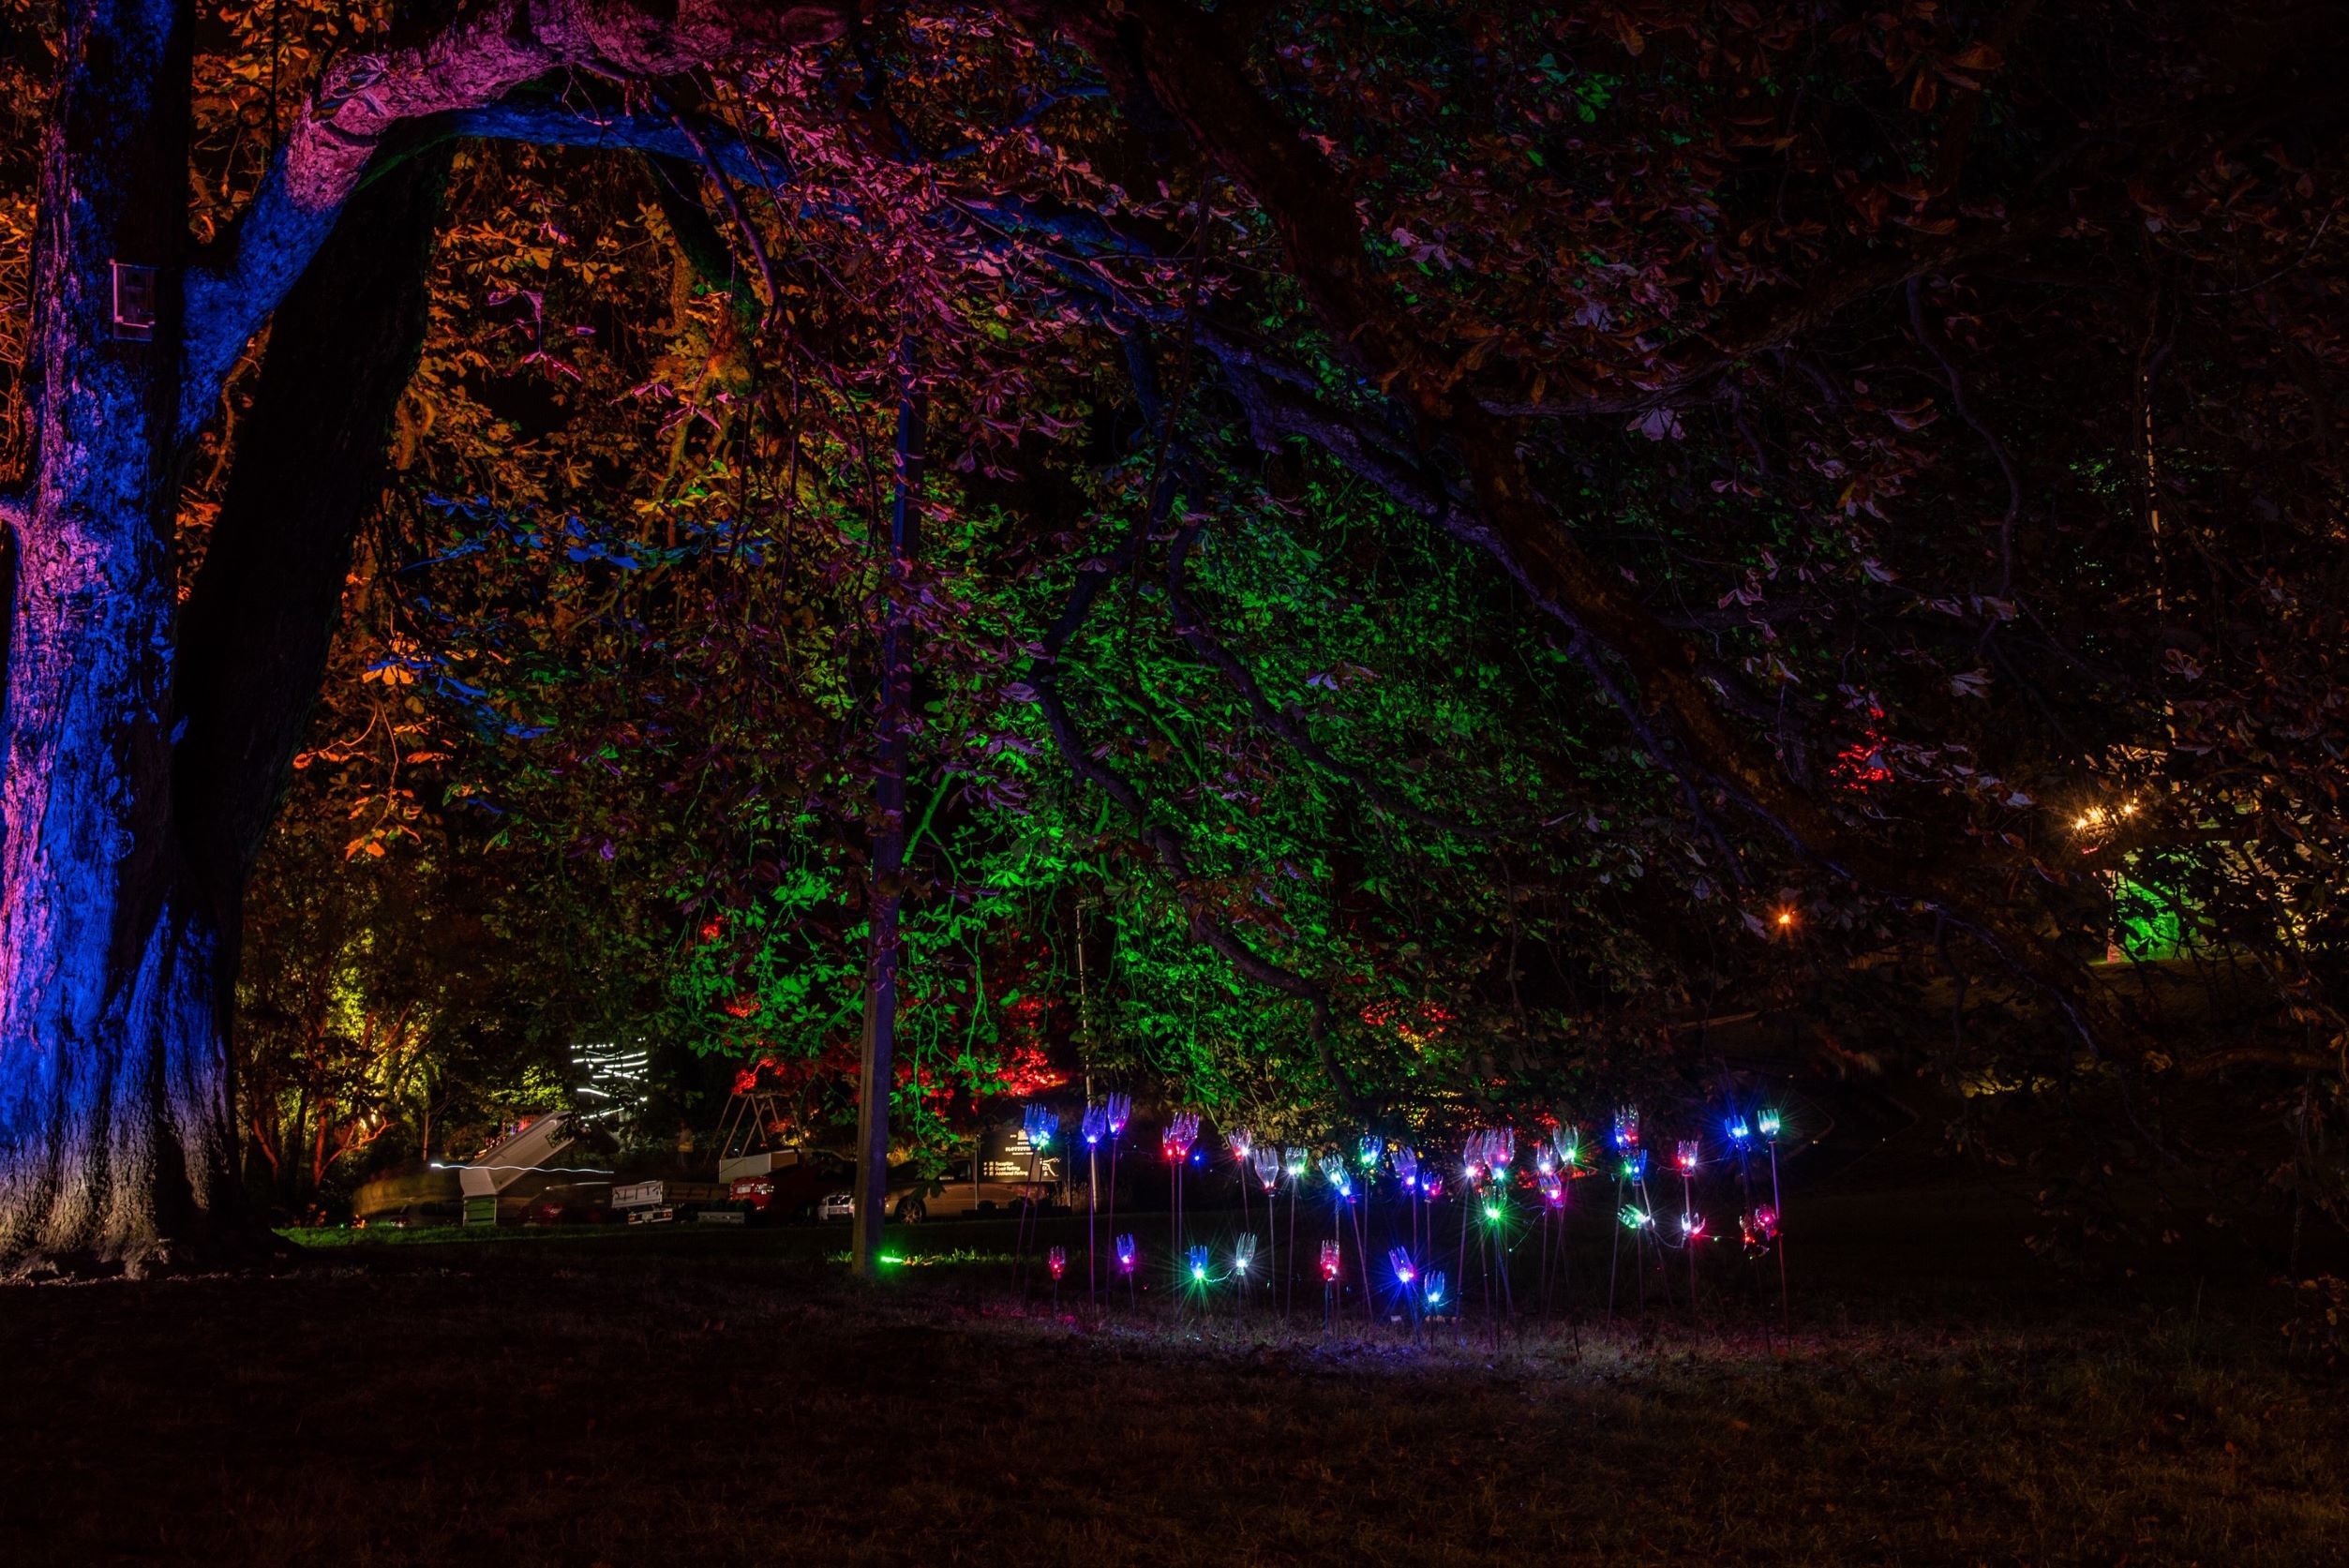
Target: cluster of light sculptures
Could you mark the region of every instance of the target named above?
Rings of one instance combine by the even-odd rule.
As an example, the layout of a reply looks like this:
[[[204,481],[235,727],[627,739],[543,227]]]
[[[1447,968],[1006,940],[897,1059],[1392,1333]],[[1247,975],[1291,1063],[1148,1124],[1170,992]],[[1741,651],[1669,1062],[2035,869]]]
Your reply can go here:
[[[1607,1316],[1616,1315],[1626,1249],[1643,1314],[1653,1272],[1673,1304],[1669,1254],[1684,1261],[1688,1308],[1698,1307],[1699,1256],[1710,1244],[1728,1240],[1699,1206],[1698,1182],[1710,1172],[1734,1179],[1739,1202],[1734,1236],[1748,1260],[1776,1254],[1782,1318],[1788,1295],[1776,1152],[1783,1120],[1774,1108],[1730,1113],[1711,1150],[1702,1137],[1675,1137],[1666,1145],[1683,1199],[1677,1215],[1661,1214],[1651,1187],[1651,1149],[1639,1108],[1624,1104],[1607,1123],[1607,1159],[1594,1158],[1575,1123],[1545,1117],[1538,1131],[1525,1135],[1507,1124],[1473,1128],[1461,1140],[1456,1163],[1434,1160],[1412,1142],[1364,1133],[1349,1148],[1314,1152],[1234,1127],[1222,1140],[1235,1166],[1242,1208],[1240,1232],[1221,1246],[1191,1241],[1185,1233],[1184,1174],[1202,1146],[1199,1113],[1183,1109],[1168,1115],[1160,1137],[1171,1187],[1170,1254],[1181,1300],[1204,1311],[1214,1293],[1228,1286],[1244,1310],[1255,1286],[1286,1315],[1294,1309],[1301,1202],[1310,1195],[1329,1203],[1328,1233],[1317,1243],[1325,1322],[1333,1324],[1352,1271],[1359,1280],[1364,1309],[1374,1325],[1384,1307],[1417,1336],[1428,1322],[1447,1318],[1459,1327],[1469,1283],[1480,1280],[1487,1323],[1518,1316],[1512,1255],[1531,1232],[1539,1238],[1537,1283],[1541,1317],[1549,1319],[1554,1291],[1570,1286],[1566,1229],[1571,1184],[1602,1177],[1613,1187]],[[1132,1110],[1128,1097],[1114,1094],[1086,1111],[1080,1125],[1089,1152],[1110,1143],[1112,1217],[1118,1142]],[[1429,1266],[1439,1246],[1437,1203],[1446,1191],[1450,1171],[1455,1258],[1450,1271]],[[1131,1232],[1115,1237],[1115,1262],[1134,1303],[1143,1252]],[[1372,1281],[1374,1207],[1387,1186],[1384,1287]],[[1057,1115],[1030,1107],[1026,1131],[1036,1158],[1058,1131]],[[1287,1268],[1279,1271],[1279,1188],[1289,1187]],[[1092,1216],[1087,1217],[1088,1289],[1098,1297]],[[1055,1247],[1050,1260],[1055,1302],[1066,1256]],[[1758,1202],[1757,1163],[1767,1155],[1768,1202]],[[1262,1247],[1253,1216],[1255,1196],[1264,1200]]]

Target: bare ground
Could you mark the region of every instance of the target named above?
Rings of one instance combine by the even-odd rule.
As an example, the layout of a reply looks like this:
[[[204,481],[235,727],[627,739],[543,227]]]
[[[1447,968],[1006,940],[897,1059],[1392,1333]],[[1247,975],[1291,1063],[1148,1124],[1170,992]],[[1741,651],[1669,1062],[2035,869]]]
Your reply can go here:
[[[2349,1437],[2327,1377],[2284,1361],[2277,1314],[2291,1296],[2243,1267],[2084,1285],[2045,1276],[2024,1257],[2007,1216],[1950,1214],[1904,1198],[1819,1208],[1795,1238],[1796,1332],[1791,1344],[1761,1331],[1776,1316],[1765,1282],[1708,1256],[1708,1322],[1692,1333],[1683,1304],[1608,1329],[1597,1318],[1607,1232],[1589,1228],[1577,1256],[1579,1338],[1556,1319],[1499,1337],[1441,1330],[1417,1346],[1396,1325],[1322,1334],[1317,1297],[1290,1328],[1219,1299],[1208,1317],[1019,1309],[1010,1284],[1010,1227],[929,1225],[900,1244],[913,1262],[870,1291],[845,1282],[815,1232],[570,1233],[328,1248],[283,1275],[0,1291],[0,1374],[9,1435],[0,1476],[0,1561],[44,1562],[502,1563],[1546,1561],[2290,1563],[2349,1561]],[[1083,1225],[1060,1232],[1082,1265]]]

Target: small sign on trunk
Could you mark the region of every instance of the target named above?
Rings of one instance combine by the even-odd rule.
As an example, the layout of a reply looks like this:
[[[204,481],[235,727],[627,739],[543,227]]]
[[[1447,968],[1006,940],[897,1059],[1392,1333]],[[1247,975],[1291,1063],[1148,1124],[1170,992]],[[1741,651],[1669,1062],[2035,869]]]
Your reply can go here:
[[[147,341],[153,337],[157,318],[157,274],[155,268],[115,261],[112,262],[113,336],[120,341]]]

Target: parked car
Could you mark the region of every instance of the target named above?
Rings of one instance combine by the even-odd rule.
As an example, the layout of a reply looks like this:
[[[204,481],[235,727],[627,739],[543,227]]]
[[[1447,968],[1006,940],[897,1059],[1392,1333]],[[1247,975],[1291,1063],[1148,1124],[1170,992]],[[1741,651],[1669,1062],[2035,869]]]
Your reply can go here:
[[[974,1172],[973,1161],[962,1160],[938,1178],[909,1182],[896,1199],[895,1217],[911,1223],[924,1219],[1015,1213],[1031,1204],[1044,1210],[1085,1202],[1082,1183],[1065,1188],[1056,1179],[1025,1180],[1002,1174],[1000,1161],[994,1172]]]
[[[783,1152],[769,1162],[771,1169],[736,1176],[728,1183],[730,1196],[747,1216],[768,1224],[824,1219],[822,1205],[852,1177],[848,1161],[824,1151],[798,1150]]]
[[[930,1217],[929,1183],[909,1164],[902,1164],[888,1174],[888,1216],[901,1225],[917,1225]],[[815,1203],[815,1219],[820,1225],[836,1220],[853,1220],[858,1214],[858,1201],[848,1187],[835,1187]],[[855,1181],[855,1172],[844,1168],[844,1181]]]

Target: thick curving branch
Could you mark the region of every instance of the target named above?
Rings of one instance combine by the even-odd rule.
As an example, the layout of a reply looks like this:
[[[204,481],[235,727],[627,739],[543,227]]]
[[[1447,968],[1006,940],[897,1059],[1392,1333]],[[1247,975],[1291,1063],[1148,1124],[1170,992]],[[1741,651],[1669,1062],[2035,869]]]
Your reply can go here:
[[[517,88],[558,71],[650,80],[750,57],[771,56],[840,37],[853,13],[851,6],[761,0],[475,0],[445,26],[375,52],[352,55],[331,66],[220,254],[201,259],[186,277],[187,343],[176,427],[183,442],[208,418],[234,359],[311,261],[375,154],[396,131],[430,116],[486,108]]]

